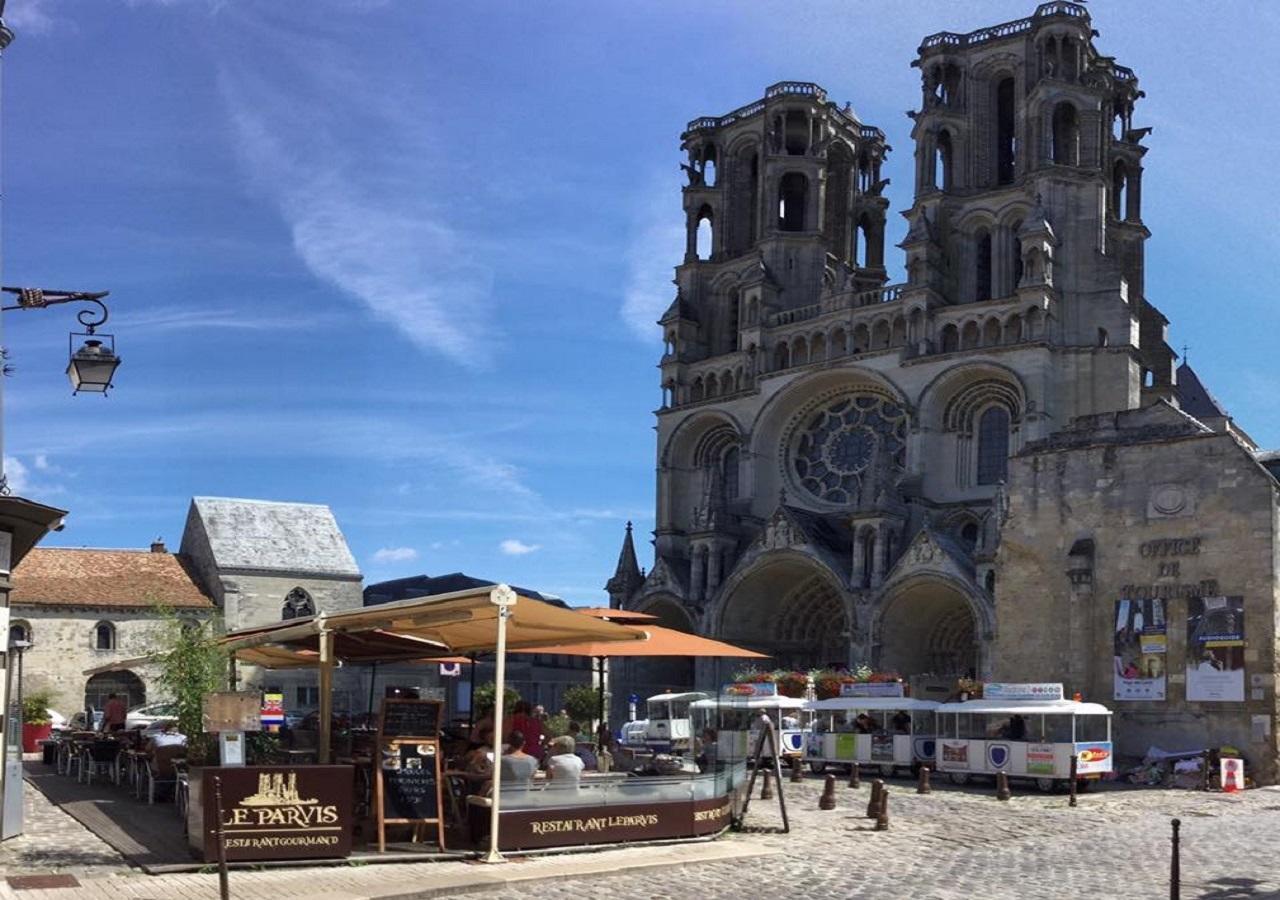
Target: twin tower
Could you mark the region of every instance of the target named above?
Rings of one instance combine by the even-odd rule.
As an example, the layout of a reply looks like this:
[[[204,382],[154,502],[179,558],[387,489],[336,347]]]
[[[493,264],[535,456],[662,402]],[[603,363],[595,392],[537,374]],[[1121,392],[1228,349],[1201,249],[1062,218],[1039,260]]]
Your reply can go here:
[[[904,242],[906,282],[886,283],[886,135],[810,82],[782,82],[728,115],[694,119],[682,133],[687,251],[675,271],[676,297],[664,315],[654,567],[641,574],[629,536],[609,591],[614,604],[649,611],[675,627],[724,637],[769,652],[777,664],[869,663],[905,672],[963,673],[989,671],[998,581],[999,513],[1010,456],[1084,415],[1129,410],[1176,397],[1174,355],[1166,343],[1166,320],[1144,294],[1141,201],[1145,129],[1133,126],[1134,103],[1142,96],[1134,73],[1099,51],[1086,7],[1052,1],[1027,18],[965,34],[932,34],[919,47],[920,105],[913,113],[914,193]]]

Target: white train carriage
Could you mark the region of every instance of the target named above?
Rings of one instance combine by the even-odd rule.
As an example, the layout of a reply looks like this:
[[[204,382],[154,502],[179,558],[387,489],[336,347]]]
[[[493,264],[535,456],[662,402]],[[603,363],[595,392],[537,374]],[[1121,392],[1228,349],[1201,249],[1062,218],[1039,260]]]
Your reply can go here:
[[[940,703],[899,696],[846,696],[810,702],[806,708],[813,713],[813,727],[806,740],[805,758],[813,772],[822,773],[830,764],[850,767],[854,763],[879,769],[880,774],[888,778],[904,767],[914,771],[922,764],[934,764],[936,730],[935,713]]]
[[[1100,704],[1064,699],[1061,683],[1020,684],[987,684],[983,699],[941,704],[937,709],[936,768],[957,784],[964,784],[974,775],[994,776],[1001,770],[1009,777],[1032,779],[1040,790],[1049,791],[1069,784],[1071,756],[1077,756],[1077,778],[1081,788],[1113,770],[1113,752],[1110,709]]]
[[[729,685],[718,697],[692,702],[691,707],[693,725],[702,747],[714,743],[717,757],[723,761],[748,759],[755,751],[760,732],[760,719],[762,712],[772,721],[781,757],[794,759],[803,757],[808,730],[805,726],[806,715],[804,699],[776,695],[776,686],[771,684]],[[772,760],[766,744],[765,757]]]

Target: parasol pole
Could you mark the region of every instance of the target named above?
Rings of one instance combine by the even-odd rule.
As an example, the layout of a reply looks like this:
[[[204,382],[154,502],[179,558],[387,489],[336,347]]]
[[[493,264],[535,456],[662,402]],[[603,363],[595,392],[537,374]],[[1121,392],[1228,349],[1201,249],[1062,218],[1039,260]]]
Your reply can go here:
[[[476,654],[472,652],[469,656],[470,663],[469,700],[469,710],[468,733],[469,738],[474,742],[475,707],[474,700],[476,681]]]
[[[490,816],[490,844],[488,852],[482,859],[487,863],[497,863],[505,861],[499,850],[499,833],[501,786],[501,775],[505,681],[505,666],[507,621],[517,600],[515,592],[508,585],[499,585],[490,592],[490,602],[498,607],[496,644],[495,698],[494,703],[494,759]]]

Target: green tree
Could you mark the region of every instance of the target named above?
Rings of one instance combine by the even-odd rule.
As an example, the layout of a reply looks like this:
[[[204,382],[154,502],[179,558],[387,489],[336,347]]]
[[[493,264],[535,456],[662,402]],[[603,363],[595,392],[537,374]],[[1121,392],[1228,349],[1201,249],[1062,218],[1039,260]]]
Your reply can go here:
[[[480,718],[492,713],[494,708],[496,696],[496,684],[492,681],[475,686],[474,695],[474,702],[476,717]],[[511,717],[515,704],[521,699],[519,693],[513,688],[507,685],[504,690],[504,717]]]
[[[581,722],[597,722],[600,712],[601,694],[600,690],[585,684],[573,685],[566,689],[563,698],[563,706],[571,719]]]
[[[217,643],[221,632],[221,621],[214,619],[203,620],[179,616],[172,608],[157,606],[157,613],[162,621],[153,633],[153,644],[148,656],[158,667],[158,684],[176,705],[178,730],[188,738],[189,758],[198,758],[208,753],[211,743],[203,733],[203,701],[206,694],[224,689],[227,683],[228,653]]]

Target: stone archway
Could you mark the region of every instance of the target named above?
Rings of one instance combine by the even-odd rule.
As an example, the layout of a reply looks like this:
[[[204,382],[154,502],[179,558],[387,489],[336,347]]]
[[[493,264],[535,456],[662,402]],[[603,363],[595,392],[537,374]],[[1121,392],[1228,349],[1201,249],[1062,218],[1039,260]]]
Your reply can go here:
[[[146,702],[145,687],[140,677],[128,669],[114,672],[101,673],[90,677],[85,684],[85,706],[100,710],[104,709],[110,694],[115,693],[124,699],[129,710]]]
[[[962,588],[948,581],[925,578],[908,582],[887,595],[876,620],[877,668],[894,671],[905,677],[928,674],[942,677],[981,676],[986,666],[984,625],[976,614],[970,598]]]
[[[804,556],[788,555],[778,559],[767,560],[753,567],[728,587],[718,618],[718,633],[723,639],[770,655],[773,660],[764,664],[778,667],[806,669],[848,662],[850,632],[843,591],[825,568]]]

